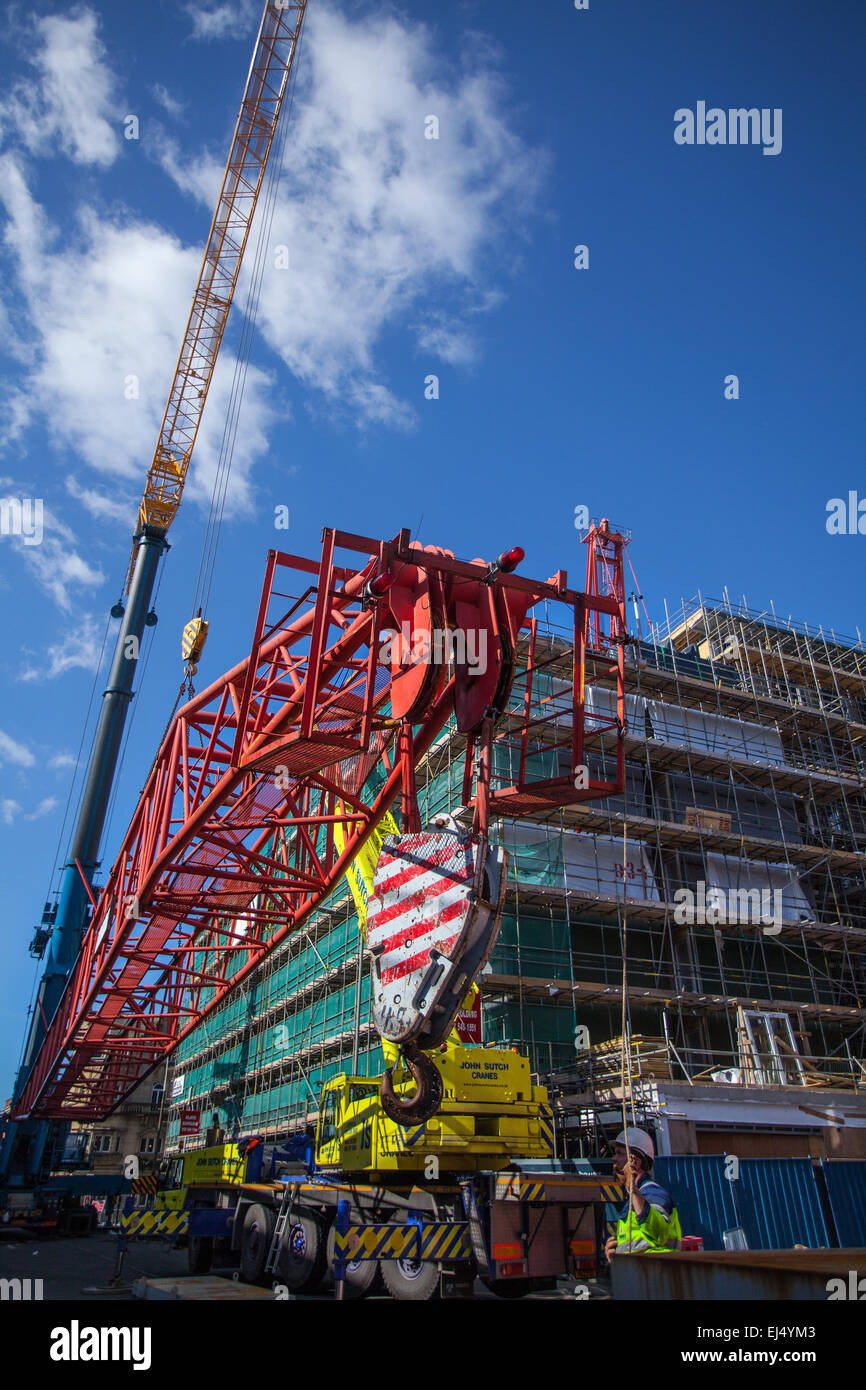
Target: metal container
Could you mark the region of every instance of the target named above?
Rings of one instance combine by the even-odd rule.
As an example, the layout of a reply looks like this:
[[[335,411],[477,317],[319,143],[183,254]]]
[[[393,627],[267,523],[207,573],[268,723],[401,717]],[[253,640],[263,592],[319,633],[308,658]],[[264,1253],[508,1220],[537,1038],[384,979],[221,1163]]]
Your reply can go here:
[[[654,1301],[828,1301],[832,1297],[857,1298],[860,1283],[866,1292],[866,1250],[716,1252],[625,1255],[615,1256],[610,1264],[614,1299]],[[831,1286],[833,1279],[843,1282]]]

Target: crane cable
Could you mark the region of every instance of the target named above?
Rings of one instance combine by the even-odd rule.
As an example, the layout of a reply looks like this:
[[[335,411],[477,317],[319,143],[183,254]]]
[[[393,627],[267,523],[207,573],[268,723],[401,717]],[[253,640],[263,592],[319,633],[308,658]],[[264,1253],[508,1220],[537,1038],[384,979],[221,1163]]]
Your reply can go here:
[[[288,130],[294,103],[295,90],[302,49],[301,35],[290,78],[288,111],[281,114],[275,134],[275,157],[270,160],[264,192],[263,217],[260,222],[251,278],[242,315],[238,349],[210,503],[209,514],[202,546],[192,606],[199,619],[204,619],[207,610],[235,445],[263,279],[266,248],[272,226]],[[161,749],[184,695],[193,696],[197,656],[193,655],[185,663],[184,674],[143,785],[146,786],[159,757]],[[207,625],[205,620],[201,625],[206,637]],[[198,649],[199,654],[204,643],[202,638]]]
[[[628,1129],[626,1103],[626,1067],[627,1045],[626,1035],[627,1019],[627,923],[628,919],[627,906],[627,824],[624,812],[623,821],[623,897],[622,920],[622,971],[621,994],[621,1064],[620,1068],[622,1121],[628,1162],[631,1158],[628,1136]]]
[[[623,897],[622,920],[622,970],[621,993],[621,1051],[620,1055],[621,1107],[622,1122],[627,1165],[631,1164],[631,1152],[627,1114],[626,1089],[626,1059],[630,1049],[627,1043],[627,984],[628,980],[627,961],[627,935],[628,921],[627,898],[627,818],[626,814],[628,779],[626,771],[624,785],[623,808]],[[626,1185],[626,1194],[628,1201],[628,1209],[629,1233],[632,1227],[631,1218],[631,1194]],[[633,1097],[631,1097],[632,1120],[634,1124],[634,1108]],[[631,1091],[629,1064],[629,1091]]]
[[[288,111],[281,114],[275,137],[276,149],[270,162],[265,186],[263,216],[260,223],[252,273],[241,323],[239,345],[211,497],[209,514],[202,549],[191,610],[201,618],[206,615],[214,571],[250,356],[261,294],[267,247],[272,226],[288,130],[291,119],[302,49],[301,35],[290,78]]]

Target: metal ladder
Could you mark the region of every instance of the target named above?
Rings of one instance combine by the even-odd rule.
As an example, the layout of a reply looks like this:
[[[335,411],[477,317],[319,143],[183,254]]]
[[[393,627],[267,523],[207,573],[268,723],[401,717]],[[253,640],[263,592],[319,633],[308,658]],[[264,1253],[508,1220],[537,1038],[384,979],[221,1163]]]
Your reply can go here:
[[[478,1205],[474,1184],[470,1180],[460,1182],[463,1207],[468,1222],[470,1238],[479,1273],[488,1278],[491,1272],[484,1227]]]
[[[295,1195],[295,1184],[288,1182],[285,1186],[282,1200],[276,1220],[271,1243],[265,1265],[265,1274],[274,1274],[274,1272],[284,1232],[291,1213]]]

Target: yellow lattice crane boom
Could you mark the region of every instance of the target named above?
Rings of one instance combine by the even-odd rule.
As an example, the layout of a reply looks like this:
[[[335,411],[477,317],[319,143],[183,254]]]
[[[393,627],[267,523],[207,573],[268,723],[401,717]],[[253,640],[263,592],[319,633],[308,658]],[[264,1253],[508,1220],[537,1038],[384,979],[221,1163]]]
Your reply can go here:
[[[266,3],[257,41],[192,304],[138,518],[138,534],[147,526],[166,533],[178,510],[218,352],[227,321],[251,225],[296,52],[307,0],[294,3]],[[128,591],[137,549],[135,545],[127,583]]]

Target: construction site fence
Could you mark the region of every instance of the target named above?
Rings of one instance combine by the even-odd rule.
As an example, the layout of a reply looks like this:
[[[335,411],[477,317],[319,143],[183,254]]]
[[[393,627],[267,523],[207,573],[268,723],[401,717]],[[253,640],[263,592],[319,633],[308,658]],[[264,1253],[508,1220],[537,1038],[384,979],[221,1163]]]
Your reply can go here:
[[[654,1164],[653,1177],[670,1192],[677,1208],[683,1233],[702,1237],[705,1250],[725,1249],[725,1232],[743,1231],[750,1250],[783,1250],[799,1245],[812,1249],[829,1248],[863,1248],[866,1244],[866,1162],[855,1160],[824,1160],[816,1162],[809,1158],[739,1158],[735,1155],[661,1156]]]

